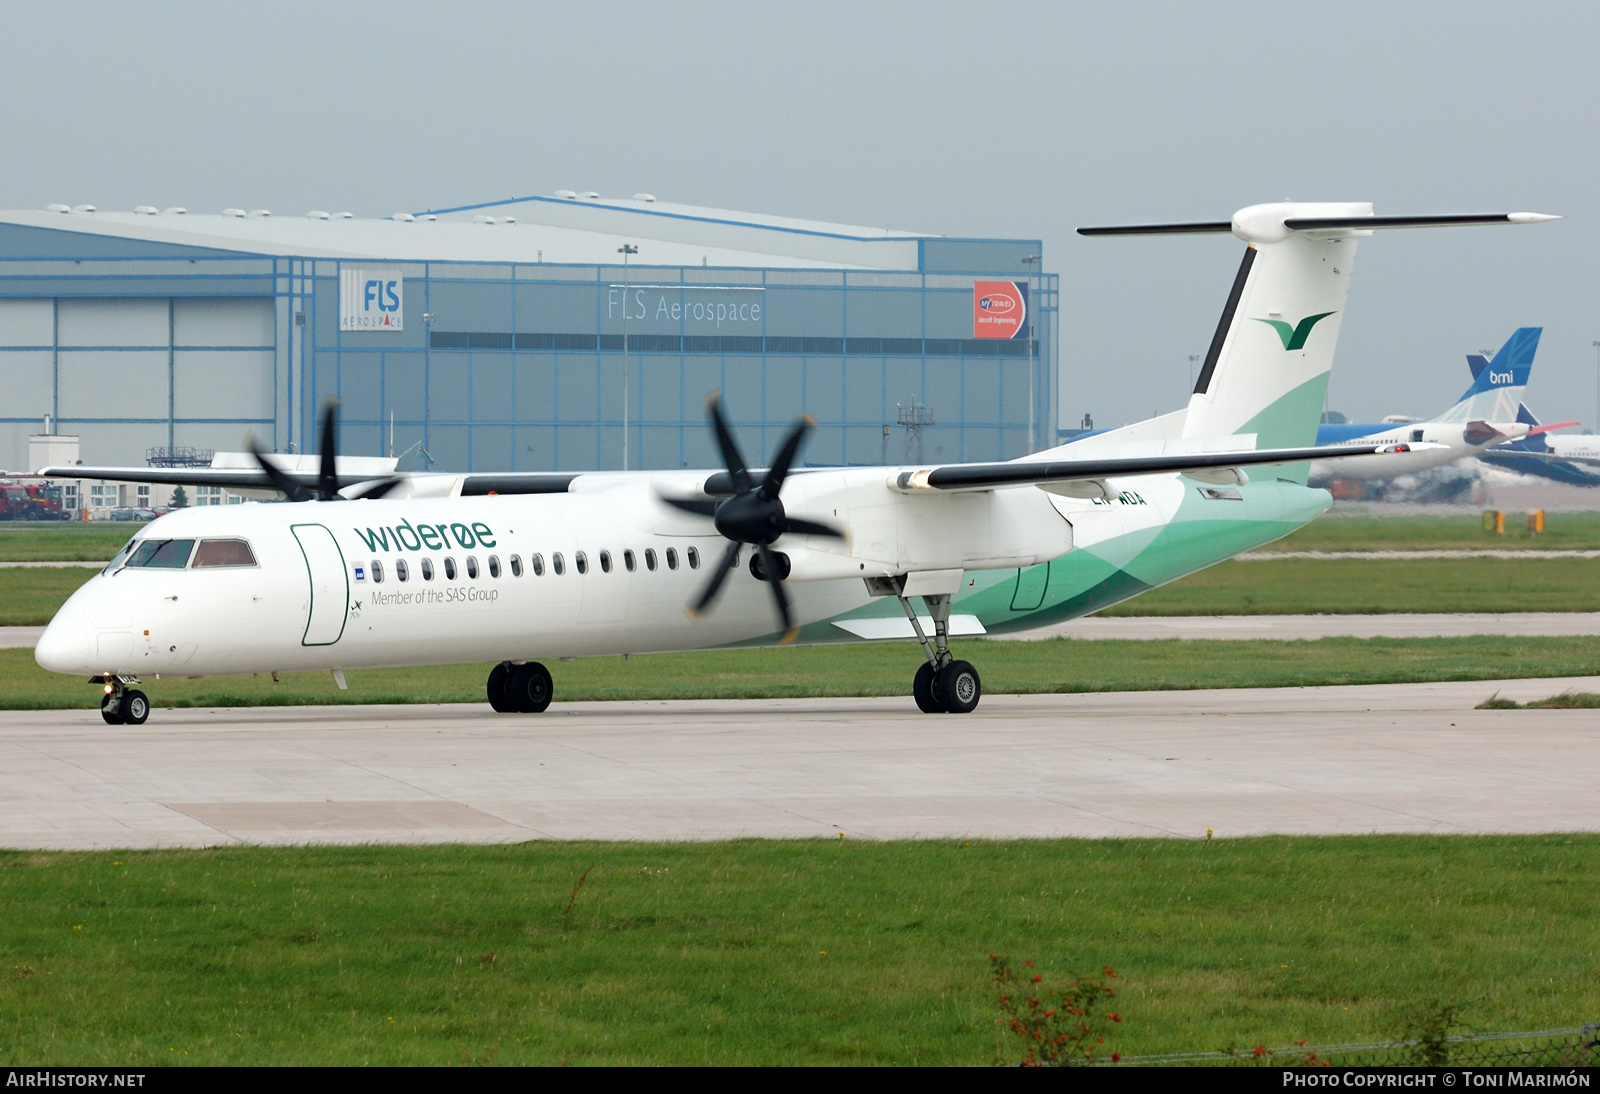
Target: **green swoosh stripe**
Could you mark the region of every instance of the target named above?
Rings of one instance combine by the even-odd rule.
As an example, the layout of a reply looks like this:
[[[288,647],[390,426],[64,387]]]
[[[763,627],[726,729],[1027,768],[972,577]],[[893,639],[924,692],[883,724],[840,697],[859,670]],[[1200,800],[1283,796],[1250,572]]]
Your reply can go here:
[[[1286,351],[1295,351],[1303,348],[1313,327],[1321,320],[1336,313],[1329,312],[1308,316],[1301,320],[1297,326],[1293,327],[1281,320],[1258,318],[1254,320],[1271,326],[1278,334]]]

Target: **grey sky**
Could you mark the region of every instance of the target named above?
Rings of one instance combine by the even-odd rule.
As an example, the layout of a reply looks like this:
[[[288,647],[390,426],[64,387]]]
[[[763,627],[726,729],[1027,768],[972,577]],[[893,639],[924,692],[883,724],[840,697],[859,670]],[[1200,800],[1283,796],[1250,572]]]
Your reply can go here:
[[[1360,418],[1443,410],[1468,384],[1464,353],[1499,347],[1517,325],[1546,326],[1528,400],[1543,420],[1596,419],[1596,289],[1600,4],[1254,4],[632,4],[589,5],[351,4],[7,5],[0,83],[0,208],[51,203],[268,208],[283,214],[337,208],[372,215],[568,188],[951,234],[1039,237],[1063,288],[1063,424],[1090,410],[1104,426],[1175,408],[1186,396],[1189,354],[1205,351],[1242,245],[1227,237],[1086,241],[1071,231],[1081,224],[1223,218],[1242,205],[1275,200],[1374,200],[1380,213],[1538,210],[1568,217],[1541,227],[1384,233],[1363,243],[1332,381],[1330,405]]]

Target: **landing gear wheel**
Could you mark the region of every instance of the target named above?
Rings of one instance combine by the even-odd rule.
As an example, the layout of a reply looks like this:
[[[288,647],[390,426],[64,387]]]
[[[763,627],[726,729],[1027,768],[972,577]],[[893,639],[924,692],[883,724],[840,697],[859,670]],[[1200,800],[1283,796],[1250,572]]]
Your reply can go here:
[[[502,662],[494,667],[489,673],[486,688],[488,700],[493,710],[499,713],[514,712],[518,709],[508,693],[512,675],[512,666],[507,662]]]
[[[981,694],[981,682],[975,667],[968,662],[956,660],[951,662],[938,672],[935,681],[935,693],[941,701],[943,709],[952,713],[969,713],[977,707]]]
[[[924,713],[944,713],[944,707],[935,691],[936,671],[930,663],[924,662],[918,669],[913,681],[913,695],[919,709]]]
[[[553,683],[549,672],[541,663],[528,662],[512,670],[507,691],[508,700],[519,713],[541,713],[549,706],[553,693]]]
[[[149,701],[147,695],[138,689],[124,691],[121,695],[118,707],[121,722],[130,725],[140,725],[146,722],[149,712]]]
[[[101,711],[103,719],[107,724],[116,725],[123,724],[123,718],[120,708],[120,696],[114,693],[105,694],[102,700]]]

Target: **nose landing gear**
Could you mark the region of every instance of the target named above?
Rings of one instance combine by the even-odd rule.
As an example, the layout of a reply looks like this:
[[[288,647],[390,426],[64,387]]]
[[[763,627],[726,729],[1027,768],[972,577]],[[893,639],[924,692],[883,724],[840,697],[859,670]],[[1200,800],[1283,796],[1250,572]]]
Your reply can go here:
[[[927,657],[927,661],[918,669],[913,682],[913,696],[920,710],[926,713],[969,713],[976,708],[981,697],[981,680],[974,666],[968,662],[954,659],[948,648],[948,625],[951,603],[950,595],[927,595],[922,598],[930,611],[935,627],[934,641],[930,642],[908,597],[901,595],[898,599]]]
[[[553,683],[547,668],[538,662],[528,662],[518,665],[503,661],[492,669],[487,680],[487,696],[492,708],[499,713],[541,713],[548,707],[553,696]]]
[[[104,694],[101,704],[102,719],[108,724],[115,725],[123,724],[134,725],[144,724],[149,714],[149,699],[145,693],[131,686],[139,683],[138,678],[131,676],[102,675],[91,678],[90,682],[104,685]]]

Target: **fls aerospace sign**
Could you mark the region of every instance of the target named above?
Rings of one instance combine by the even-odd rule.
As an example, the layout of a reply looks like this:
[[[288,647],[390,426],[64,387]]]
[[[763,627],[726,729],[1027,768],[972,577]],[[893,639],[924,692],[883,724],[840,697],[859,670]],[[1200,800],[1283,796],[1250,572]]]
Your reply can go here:
[[[398,271],[342,268],[340,272],[340,331],[402,331],[403,277]]]
[[[1028,287],[1026,282],[994,281],[974,281],[973,338],[978,339],[1026,339],[1029,333],[1028,310]]]

